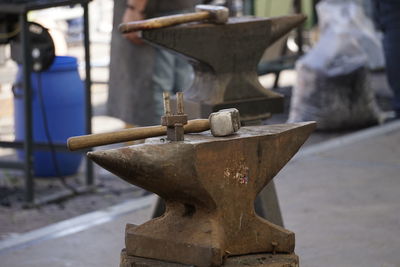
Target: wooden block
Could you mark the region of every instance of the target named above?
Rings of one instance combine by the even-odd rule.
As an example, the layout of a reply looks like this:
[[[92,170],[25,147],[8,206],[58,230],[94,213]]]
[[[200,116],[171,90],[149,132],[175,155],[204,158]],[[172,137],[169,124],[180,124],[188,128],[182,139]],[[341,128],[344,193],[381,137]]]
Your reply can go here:
[[[249,267],[299,267],[299,259],[297,255],[293,254],[278,254],[274,255],[270,254],[255,254],[251,255],[232,257],[227,258],[223,267],[238,267],[242,266]],[[156,260],[137,257],[127,255],[124,248],[121,253],[121,258],[120,267],[190,267],[193,265],[189,265],[160,261]]]
[[[299,259],[297,255],[293,254],[274,254],[276,255],[268,254],[255,254],[251,255],[232,257],[228,258],[223,266],[228,267],[250,266],[253,267],[299,267]]]

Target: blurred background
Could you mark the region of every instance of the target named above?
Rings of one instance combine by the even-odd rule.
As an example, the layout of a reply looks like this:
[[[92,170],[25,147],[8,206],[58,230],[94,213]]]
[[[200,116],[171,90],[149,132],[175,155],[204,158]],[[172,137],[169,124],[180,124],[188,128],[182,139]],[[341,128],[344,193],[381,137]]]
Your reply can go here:
[[[13,9],[21,5],[43,1],[25,1],[0,0],[0,162],[0,259],[13,266],[37,266],[17,263],[18,252],[7,254],[10,248],[23,246],[23,242],[17,239],[28,233],[57,223],[135,200],[140,202],[150,197],[149,193],[124,182],[110,173],[96,166],[91,174],[83,153],[69,153],[62,150],[67,137],[84,134],[89,120],[94,134],[142,125],[110,114],[107,104],[109,98],[110,56],[112,42],[114,2],[118,0],[68,1],[49,1],[42,7],[27,12],[28,21],[36,23],[28,27],[34,36],[30,40],[32,48],[26,48],[20,35],[21,19]],[[400,232],[399,197],[386,188],[399,189],[400,167],[399,135],[393,136],[392,131],[398,133],[396,108],[393,104],[395,94],[388,81],[383,41],[385,33],[376,18],[374,3],[370,0],[341,1],[337,0],[216,0],[204,3],[228,6],[232,16],[272,17],[298,13],[307,14],[307,21],[264,52],[257,69],[261,85],[285,96],[285,111],[261,122],[271,124],[314,120],[318,121],[318,129],[304,146],[311,151],[319,145],[330,142],[327,151],[339,149],[347,144],[344,138],[389,125],[390,129],[378,136],[388,136],[388,140],[378,138],[375,131],[362,147],[376,150],[367,152],[352,150],[356,155],[372,153],[374,157],[354,163],[348,173],[337,174],[345,168],[339,166],[330,173],[336,173],[338,185],[343,177],[360,176],[360,192],[352,190],[350,200],[338,195],[343,201],[339,206],[351,205],[351,201],[367,193],[362,173],[357,173],[376,160],[384,160],[375,168],[385,168],[391,178],[380,192],[372,192],[379,204],[382,197],[385,203],[397,204],[389,208],[382,204],[381,209],[387,209],[391,216],[380,222],[373,221],[364,229],[387,226],[387,232],[375,236],[371,242],[356,240],[350,248],[357,252],[359,244],[386,249],[380,238],[391,233],[397,237]],[[288,229],[300,231],[299,237],[308,240],[302,245],[300,238],[300,258],[305,257],[304,266],[319,266],[324,257],[343,257],[322,251],[320,243],[329,241],[317,239],[305,225],[310,219],[319,221],[318,216],[329,216],[310,207],[316,198],[307,198],[307,190],[298,184],[304,181],[315,192],[332,192],[317,175],[325,176],[326,172],[302,174],[307,178],[285,178],[301,175],[293,164],[282,176],[277,184],[284,217],[288,222]],[[23,142],[26,142],[24,91],[23,66],[27,62],[32,72],[32,108],[34,113],[32,142],[46,143],[51,147],[46,150],[34,149],[34,165],[26,167]],[[391,253],[374,255],[381,258],[382,265],[368,264],[368,259],[357,261],[365,253],[356,253],[352,260],[334,261],[327,266],[400,266],[400,259],[394,251],[400,248],[399,241],[390,240]],[[347,221],[337,221],[342,225],[376,215],[367,213],[358,214],[356,209],[344,215],[333,208],[330,216],[350,216]],[[88,33],[91,42],[85,43],[85,4],[88,5]],[[141,221],[150,216],[142,210],[133,220]],[[33,59],[30,63],[23,58],[25,48]],[[375,174],[374,183],[378,183],[385,170]],[[52,266],[69,266],[67,258]],[[337,238],[336,249],[341,242],[351,242],[355,240]],[[46,255],[46,248],[38,246],[39,255]],[[303,202],[297,201],[297,207],[292,207],[294,200],[303,196]],[[118,251],[109,261],[118,261]],[[363,235],[355,225],[353,230],[359,235]],[[33,176],[30,181],[26,176],[27,170]],[[86,221],[83,229],[93,227]],[[322,205],[318,208],[325,210],[330,205]],[[308,160],[317,164],[320,158]],[[89,85],[85,81],[89,70]],[[50,76],[62,72],[64,76]],[[85,91],[90,84],[90,95]],[[314,169],[326,168],[321,164]],[[300,194],[295,187],[304,189]],[[71,243],[84,241],[77,238]],[[144,206],[154,202],[146,200]],[[90,50],[90,59],[85,52]],[[123,232],[123,227],[114,232]],[[356,219],[350,218],[355,213]],[[81,232],[75,229],[72,233]]]

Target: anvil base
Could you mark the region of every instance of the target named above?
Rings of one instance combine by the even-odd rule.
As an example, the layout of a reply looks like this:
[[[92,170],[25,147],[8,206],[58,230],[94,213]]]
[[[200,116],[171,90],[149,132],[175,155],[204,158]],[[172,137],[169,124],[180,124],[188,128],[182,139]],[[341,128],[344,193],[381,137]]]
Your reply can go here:
[[[228,257],[225,261],[223,267],[237,267],[241,266],[252,267],[299,267],[299,257],[295,254],[252,254],[254,255],[249,255],[233,257]],[[134,266],[147,267],[189,267],[194,265],[187,265],[144,258],[139,257],[129,256],[126,253],[123,249],[121,253],[121,258],[120,267],[130,267]]]

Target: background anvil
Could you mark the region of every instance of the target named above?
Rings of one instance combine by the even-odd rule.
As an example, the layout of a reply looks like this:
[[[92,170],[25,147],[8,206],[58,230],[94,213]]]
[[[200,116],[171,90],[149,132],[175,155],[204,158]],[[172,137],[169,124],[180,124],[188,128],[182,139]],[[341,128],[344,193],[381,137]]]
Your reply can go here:
[[[126,251],[127,255],[202,266],[220,266],[223,262],[224,257],[231,255],[243,255],[262,252],[268,253],[293,253],[295,243],[294,234],[261,218],[255,214],[254,203],[256,196],[293,156],[315,128],[315,122],[251,127],[241,128],[237,135],[215,138],[208,133],[185,135],[186,140],[182,142],[169,142],[159,138],[149,139],[145,144],[109,150],[88,153],[88,157],[103,167],[127,181],[157,194],[165,200],[167,208],[164,215],[136,227],[128,227],[126,233]]]
[[[260,18],[250,17],[230,18],[227,24],[220,25],[210,24],[200,24],[194,23],[160,29],[143,31],[142,36],[153,45],[157,45],[183,55],[189,59],[195,71],[195,77],[192,86],[185,91],[185,108],[190,118],[206,118],[210,113],[226,108],[238,108],[243,120],[256,120],[268,118],[271,113],[283,112],[283,96],[265,88],[260,84],[256,70],[258,63],[266,48],[297,26],[304,22],[306,17],[302,14],[282,17],[272,18]]]

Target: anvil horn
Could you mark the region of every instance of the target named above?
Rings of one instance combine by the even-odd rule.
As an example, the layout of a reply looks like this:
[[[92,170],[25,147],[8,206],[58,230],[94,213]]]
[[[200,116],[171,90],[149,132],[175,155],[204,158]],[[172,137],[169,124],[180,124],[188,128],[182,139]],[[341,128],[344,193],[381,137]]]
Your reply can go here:
[[[297,14],[295,15],[285,16],[270,18],[271,24],[271,34],[269,38],[269,44],[272,44],[295,28],[301,25],[307,18],[308,17],[302,14]]]
[[[191,147],[180,146],[180,142],[172,142],[161,145],[154,145],[148,144],[101,151],[88,152],[87,157],[105,169],[113,173],[129,183],[139,186],[149,191],[153,192],[166,199],[171,199],[181,201],[188,201],[188,199],[195,204],[214,205],[209,195],[195,179],[191,179],[189,183],[184,184],[180,183],[176,176],[183,176],[178,178],[186,179],[184,177],[196,177],[194,170],[193,159],[187,158],[191,153]],[[185,187],[190,187],[197,188],[195,192],[191,192],[189,197],[186,192]],[[167,173],[177,173],[173,176],[164,175]],[[174,191],[179,191],[183,192],[178,195]]]

